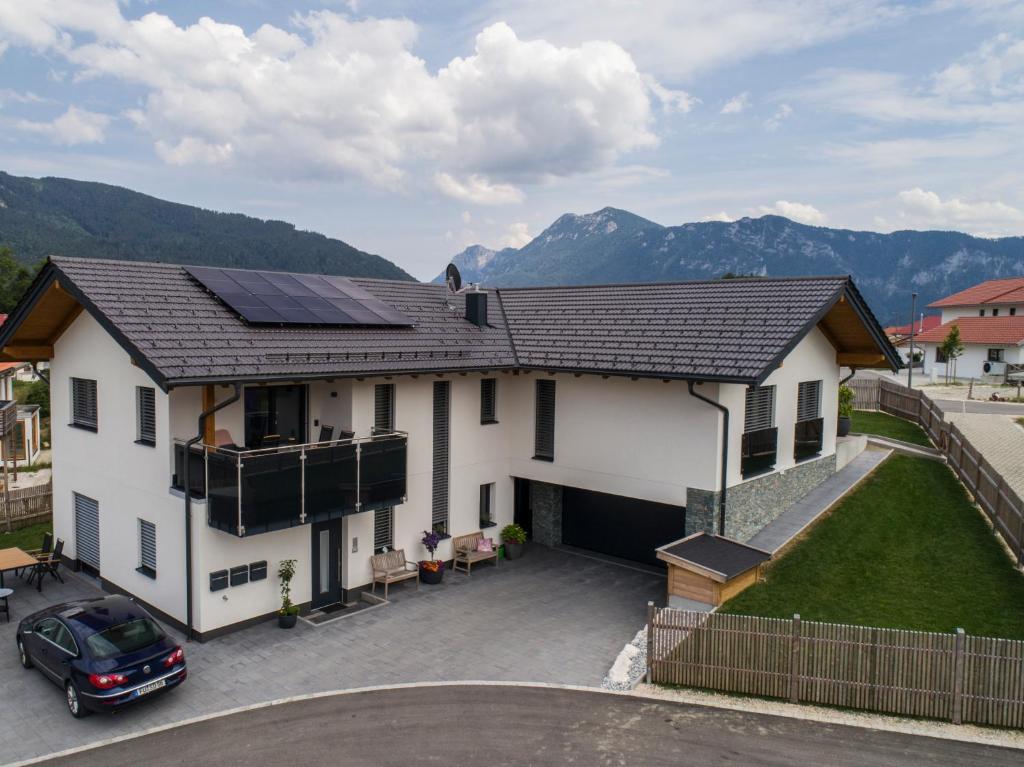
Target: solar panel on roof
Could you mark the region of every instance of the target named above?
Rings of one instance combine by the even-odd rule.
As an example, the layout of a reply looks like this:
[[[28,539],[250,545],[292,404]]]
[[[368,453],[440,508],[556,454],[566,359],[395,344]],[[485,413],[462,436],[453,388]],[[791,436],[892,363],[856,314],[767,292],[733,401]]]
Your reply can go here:
[[[414,324],[410,318],[344,277],[226,269],[208,267],[186,266],[185,270],[211,293],[250,324],[365,326],[410,326]]]

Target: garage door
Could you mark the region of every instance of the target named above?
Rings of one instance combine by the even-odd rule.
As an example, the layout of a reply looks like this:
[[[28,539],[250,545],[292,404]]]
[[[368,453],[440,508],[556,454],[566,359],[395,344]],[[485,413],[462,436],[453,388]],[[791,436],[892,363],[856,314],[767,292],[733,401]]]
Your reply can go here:
[[[685,507],[659,503],[566,487],[563,490],[563,520],[562,539],[564,544],[591,550],[629,560],[658,565],[655,553],[656,548],[685,536]]]
[[[99,571],[100,567],[99,522],[99,513],[98,502],[86,496],[74,492],[73,496],[74,502],[77,558],[83,563]]]

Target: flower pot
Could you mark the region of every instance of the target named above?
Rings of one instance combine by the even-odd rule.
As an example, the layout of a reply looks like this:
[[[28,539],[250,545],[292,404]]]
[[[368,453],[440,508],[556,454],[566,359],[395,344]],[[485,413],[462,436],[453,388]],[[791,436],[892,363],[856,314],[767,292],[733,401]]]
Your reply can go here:
[[[837,437],[845,437],[850,433],[851,423],[851,418],[847,416],[839,416],[837,428]]]
[[[287,629],[294,628],[297,622],[297,614],[278,614],[278,623],[280,628]]]
[[[441,583],[444,575],[444,567],[443,562],[438,570],[430,570],[423,568],[421,563],[419,571],[419,578],[421,583],[431,585],[436,585]]]
[[[525,544],[506,541],[505,543],[504,541],[505,555],[507,559],[515,559],[519,558],[523,555],[525,548]]]

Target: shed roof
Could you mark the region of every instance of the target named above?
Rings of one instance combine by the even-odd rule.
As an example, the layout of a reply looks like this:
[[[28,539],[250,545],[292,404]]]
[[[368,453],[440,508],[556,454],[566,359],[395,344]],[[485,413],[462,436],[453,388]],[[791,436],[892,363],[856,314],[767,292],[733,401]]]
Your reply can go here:
[[[4,358],[47,359],[55,339],[84,307],[161,386],[240,380],[283,380],[320,377],[526,368],[759,384],[812,328],[819,325],[839,351],[866,366],[899,366],[899,358],[849,277],[767,278],[677,283],[493,290],[488,305],[488,327],[479,327],[464,318],[464,295],[447,296],[446,286],[351,277],[353,282],[412,319],[412,327],[289,327],[249,325],[178,265],[155,263],[52,257],[0,332]]]
[[[770,559],[771,553],[747,545],[722,536],[708,534],[700,532],[658,548],[658,558],[684,566],[691,565],[719,576],[726,581],[744,573]]]

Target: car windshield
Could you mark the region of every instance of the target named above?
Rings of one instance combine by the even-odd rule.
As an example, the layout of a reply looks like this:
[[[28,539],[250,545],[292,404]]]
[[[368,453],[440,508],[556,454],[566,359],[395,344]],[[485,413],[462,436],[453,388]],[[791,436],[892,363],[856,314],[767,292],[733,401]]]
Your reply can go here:
[[[164,637],[164,632],[155,622],[148,618],[140,618],[121,624],[112,627],[92,635],[86,639],[86,643],[94,657],[98,659],[105,659],[124,654],[129,654],[154,643]]]

